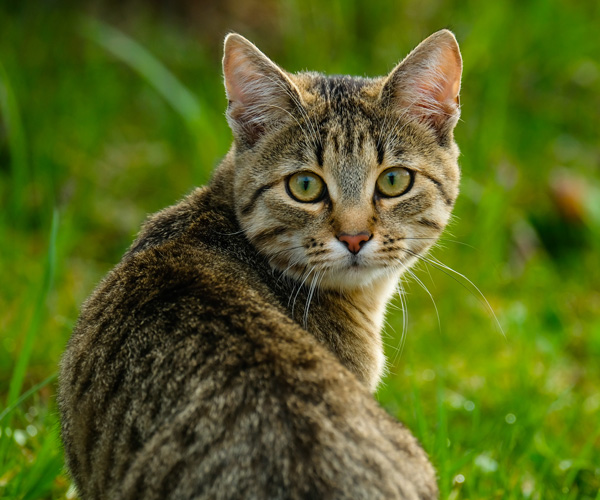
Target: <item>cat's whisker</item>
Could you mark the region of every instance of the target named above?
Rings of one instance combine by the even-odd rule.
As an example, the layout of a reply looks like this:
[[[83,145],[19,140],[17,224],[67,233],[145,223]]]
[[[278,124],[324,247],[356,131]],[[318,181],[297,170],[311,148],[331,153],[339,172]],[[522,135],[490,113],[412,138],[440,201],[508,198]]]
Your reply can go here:
[[[436,314],[438,325],[439,330],[441,334],[441,322],[439,312],[435,301],[433,296],[424,283],[418,278],[414,272],[407,267],[401,262],[400,262],[403,267],[405,267],[406,272],[420,285],[430,298],[433,304]]]
[[[294,284],[294,290],[295,288],[295,283],[294,281],[287,273],[291,268],[296,266],[301,262],[302,258],[297,256],[295,260],[291,260],[289,264],[284,271],[282,271],[280,278],[283,276],[285,278],[289,278]],[[289,303],[288,301],[288,305],[289,307]]]
[[[403,328],[401,338],[402,339],[401,344],[399,356],[401,356],[403,352],[405,346],[408,333],[408,305],[407,300],[405,295],[406,293],[403,287],[402,289],[401,300],[403,307]]]
[[[316,278],[313,279],[311,283],[310,288],[305,307],[304,315],[303,320],[305,330],[308,326],[308,316],[310,305],[317,283],[319,277],[320,271],[317,271]]]
[[[475,250],[477,250],[476,248],[469,244],[456,240],[440,237],[401,237],[396,239],[399,240],[432,240],[442,242],[446,242],[453,243],[465,246]]]
[[[322,292],[321,284],[326,275],[328,271],[328,268],[325,268],[320,271],[322,271],[320,276],[318,280],[316,299],[317,303],[320,303],[321,292]]]
[[[303,323],[306,324],[308,320],[308,312],[314,291],[314,282],[316,278],[318,272],[313,265],[310,270],[304,280],[303,280],[300,288],[304,287],[306,282],[310,278],[313,273],[316,273],[310,281],[309,290],[306,296],[305,303],[305,308],[303,316]]]
[[[468,278],[464,275],[443,263],[434,257],[425,257],[433,263],[437,264],[438,266],[451,272],[465,280],[473,287],[479,296],[484,302],[489,312],[493,317],[500,331],[504,337],[507,337],[494,311],[489,302],[481,290]]]
[[[284,253],[288,252],[292,252],[295,250],[299,249],[304,248],[303,245],[298,245],[300,246],[289,247],[270,254],[269,256],[269,260],[273,259],[278,256]]]
[[[468,278],[461,273],[455,270],[436,259],[435,258],[417,254],[408,249],[401,249],[412,255],[418,259],[428,263],[448,276],[458,283],[471,293],[487,310],[495,322],[502,335],[506,338],[506,335],[494,311],[489,302],[481,290]],[[457,275],[468,283],[473,288],[470,288],[463,282],[456,278]],[[473,290],[477,292],[475,294]]]
[[[394,352],[396,352],[398,348],[395,344],[382,340],[382,345],[386,347],[390,350]],[[386,324],[386,328],[389,328],[389,325]]]
[[[296,301],[299,294],[304,284],[310,275],[314,270],[316,268],[312,267],[307,273],[306,270],[306,266],[304,271],[305,275],[304,279],[302,280],[298,286],[296,293],[295,293],[291,307],[291,312],[293,318],[294,316],[294,310]],[[288,304],[289,306],[289,302],[288,300]]]
[[[294,251],[300,249],[304,248],[302,244],[294,247],[285,248],[269,255],[269,263],[273,268],[276,262],[282,254],[291,253],[287,262],[288,263],[287,267],[283,270],[278,278],[276,283],[279,283],[279,280],[283,277],[288,277],[287,273],[291,268],[295,266],[302,260],[302,256],[292,254]]]
[[[402,314],[402,331],[400,339],[400,344],[395,351],[394,358],[393,356],[392,364],[395,364],[401,355],[404,349],[407,334],[408,322],[408,313],[407,304],[404,296],[405,292],[401,279],[396,286],[396,291],[399,297]]]
[[[430,268],[428,263],[424,261],[419,261],[418,264],[423,263],[424,266],[434,287],[436,286],[432,275],[430,271]]]
[[[385,332],[384,335],[388,337],[391,341],[392,340],[396,339],[395,329],[384,316],[383,323],[385,327],[383,331]],[[394,354],[394,356],[398,355],[399,347],[395,342],[386,342],[382,337],[382,344],[392,351]],[[389,360],[386,359],[386,364],[389,365]],[[387,369],[390,367],[388,366],[385,368]],[[396,306],[394,309],[398,309]]]

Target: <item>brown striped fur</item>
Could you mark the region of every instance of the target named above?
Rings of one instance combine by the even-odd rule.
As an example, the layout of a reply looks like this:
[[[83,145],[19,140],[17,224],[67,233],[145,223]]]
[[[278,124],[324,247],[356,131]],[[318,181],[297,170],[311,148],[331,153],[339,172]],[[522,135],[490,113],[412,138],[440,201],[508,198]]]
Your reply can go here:
[[[378,407],[372,396],[384,369],[380,332],[385,308],[400,274],[431,247],[448,221],[458,190],[459,171],[452,131],[457,120],[461,61],[453,34],[443,30],[429,37],[385,78],[326,77],[316,73],[287,74],[238,34],[226,38],[224,66],[234,144],[207,187],[197,189],[181,202],[152,216],[120,263],[106,277],[85,304],[61,364],[59,392],[63,439],[69,468],[82,499],[265,499],[429,499],[438,497],[434,470],[412,434]],[[325,180],[328,194],[316,203],[299,203],[285,191],[288,176],[307,169]],[[396,198],[379,197],[374,190],[378,174],[396,164],[413,170],[413,185],[407,193]],[[337,236],[365,231],[372,235],[358,254],[353,255]]]

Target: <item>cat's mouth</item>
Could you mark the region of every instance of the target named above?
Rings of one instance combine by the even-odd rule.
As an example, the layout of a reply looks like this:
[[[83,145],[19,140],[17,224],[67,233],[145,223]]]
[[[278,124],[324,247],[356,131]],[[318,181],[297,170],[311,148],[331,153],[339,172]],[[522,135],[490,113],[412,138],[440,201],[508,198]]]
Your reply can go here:
[[[386,266],[377,265],[372,262],[368,259],[361,258],[360,256],[356,256],[352,255],[347,262],[342,264],[338,267],[331,271],[339,273],[345,273],[343,272],[354,274],[358,273],[363,275],[367,277],[372,273],[385,268]]]

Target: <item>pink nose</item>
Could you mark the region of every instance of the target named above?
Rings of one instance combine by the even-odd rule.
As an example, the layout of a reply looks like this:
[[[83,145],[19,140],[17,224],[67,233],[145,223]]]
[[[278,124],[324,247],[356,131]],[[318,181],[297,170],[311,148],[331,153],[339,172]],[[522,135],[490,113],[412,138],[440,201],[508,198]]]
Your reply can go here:
[[[367,232],[363,232],[353,235],[342,233],[337,236],[338,240],[346,244],[347,247],[350,252],[356,255],[361,249],[364,244],[369,241],[372,235]]]

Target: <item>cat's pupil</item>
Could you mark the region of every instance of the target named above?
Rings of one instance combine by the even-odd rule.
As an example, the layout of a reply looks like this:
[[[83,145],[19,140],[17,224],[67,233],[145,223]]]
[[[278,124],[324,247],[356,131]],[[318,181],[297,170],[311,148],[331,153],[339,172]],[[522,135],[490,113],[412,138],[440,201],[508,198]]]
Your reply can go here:
[[[306,191],[308,191],[310,184],[310,179],[306,177],[303,179],[302,180],[303,190]]]
[[[388,184],[389,182],[390,186],[394,186],[396,182],[396,174],[392,172],[391,172],[387,174]]]

